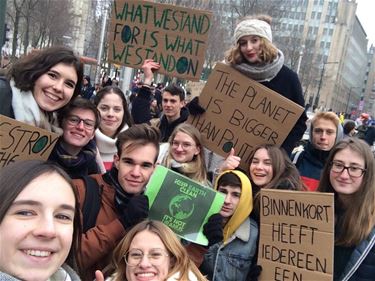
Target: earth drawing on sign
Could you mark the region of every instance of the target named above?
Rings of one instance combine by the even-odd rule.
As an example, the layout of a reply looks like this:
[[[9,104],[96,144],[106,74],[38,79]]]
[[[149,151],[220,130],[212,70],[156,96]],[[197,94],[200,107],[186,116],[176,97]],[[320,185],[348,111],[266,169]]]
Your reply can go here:
[[[193,200],[187,195],[183,194],[175,196],[171,199],[169,206],[169,211],[171,215],[175,218],[179,220],[183,220],[189,218],[192,214],[194,211],[194,205]]]

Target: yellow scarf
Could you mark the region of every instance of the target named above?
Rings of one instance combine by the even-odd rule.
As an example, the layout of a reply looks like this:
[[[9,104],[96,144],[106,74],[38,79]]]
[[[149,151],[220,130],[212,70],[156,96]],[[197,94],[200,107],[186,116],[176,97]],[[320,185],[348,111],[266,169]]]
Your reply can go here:
[[[218,187],[218,182],[221,177],[225,174],[230,172],[238,176],[242,184],[241,189],[241,194],[239,202],[236,209],[231,217],[226,224],[223,231],[224,239],[225,244],[232,235],[238,228],[249,216],[253,208],[252,191],[251,183],[247,176],[243,173],[237,170],[227,170],[218,176],[215,182],[215,191]]]

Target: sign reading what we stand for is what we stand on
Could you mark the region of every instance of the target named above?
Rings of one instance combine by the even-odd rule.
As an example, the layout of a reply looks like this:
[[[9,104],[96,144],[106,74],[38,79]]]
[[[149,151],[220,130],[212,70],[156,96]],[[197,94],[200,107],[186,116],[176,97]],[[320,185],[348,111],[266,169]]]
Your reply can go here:
[[[160,73],[195,81],[199,80],[202,72],[209,31],[211,24],[212,13],[210,12],[173,5],[156,3],[148,1],[132,0],[114,0],[112,11],[112,19],[108,35],[109,46],[108,49],[108,59],[112,62],[140,69],[145,59],[152,59],[160,64]]]

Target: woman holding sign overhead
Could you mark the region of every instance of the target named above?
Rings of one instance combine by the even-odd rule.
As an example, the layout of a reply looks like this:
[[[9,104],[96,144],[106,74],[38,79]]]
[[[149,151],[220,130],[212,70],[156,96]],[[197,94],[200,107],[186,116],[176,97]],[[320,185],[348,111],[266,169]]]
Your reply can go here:
[[[65,106],[73,97],[77,96],[80,92],[83,75],[83,66],[79,58],[75,55],[71,49],[64,47],[51,47],[46,49],[34,51],[26,56],[21,58],[12,65],[7,75],[7,79],[0,77],[0,114],[10,117],[22,122],[47,130],[61,133],[61,129],[58,127],[55,112]]]
[[[335,196],[335,238],[334,261],[334,280],[374,280],[375,272],[375,170],[375,161],[369,146],[364,142],[356,138],[349,138],[341,141],[333,147],[328,158],[322,174],[318,189],[321,192],[333,192]]]
[[[294,102],[304,107],[304,100],[300,83],[297,74],[284,65],[284,55],[272,42],[271,21],[271,17],[263,15],[253,17],[247,17],[236,26],[234,34],[234,46],[226,52],[225,61],[234,68],[249,78],[258,82]],[[302,137],[306,129],[306,123],[307,118],[305,113],[303,113],[282,145],[282,146],[289,155],[295,146]]]

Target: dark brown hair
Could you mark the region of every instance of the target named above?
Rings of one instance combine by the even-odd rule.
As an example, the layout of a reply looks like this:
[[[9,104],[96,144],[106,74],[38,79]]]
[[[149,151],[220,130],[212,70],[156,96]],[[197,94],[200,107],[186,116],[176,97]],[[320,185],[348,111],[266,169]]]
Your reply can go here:
[[[56,164],[39,160],[27,160],[13,163],[5,167],[0,170],[0,196],[1,200],[0,209],[0,225],[3,220],[9,208],[17,197],[31,181],[46,174],[52,174],[54,173],[61,177],[71,186],[75,199],[75,211],[73,225],[73,234],[72,245],[67,258],[66,262],[78,272],[78,263],[77,254],[80,253],[81,230],[80,211],[78,196],[71,179],[66,173],[66,172],[56,165]]]
[[[58,113],[58,122],[60,127],[63,128],[63,124],[62,124],[65,118],[70,115],[71,112],[75,109],[82,109],[89,110],[93,112],[95,117],[95,129],[98,127],[101,119],[100,114],[96,106],[90,101],[86,99],[79,97],[77,97],[71,101],[68,105],[61,109]]]
[[[83,65],[78,56],[75,55],[72,49],[61,46],[54,46],[41,50],[36,50],[16,61],[11,67],[8,73],[8,79],[13,79],[17,88],[21,89],[23,91],[32,91],[38,78],[49,71],[54,66],[60,63],[73,66],[75,68],[77,75],[77,82],[74,90],[73,97],[77,96],[80,94],[83,77]]]
[[[109,94],[115,94],[119,96],[122,102],[123,109],[124,111],[124,115],[121,123],[119,127],[116,132],[115,136],[120,133],[126,123],[130,128],[134,124],[133,119],[129,111],[127,102],[124,94],[121,89],[116,86],[105,86],[104,88],[100,89],[94,98],[94,103],[96,107],[104,97]]]
[[[152,144],[155,148],[157,153],[155,158],[154,163],[156,162],[159,152],[159,148],[160,132],[158,128],[151,126],[147,124],[137,124],[120,133],[119,134],[116,141],[117,153],[120,158],[122,150],[125,143],[129,142],[125,148],[130,151],[137,147],[144,146],[148,144]]]

